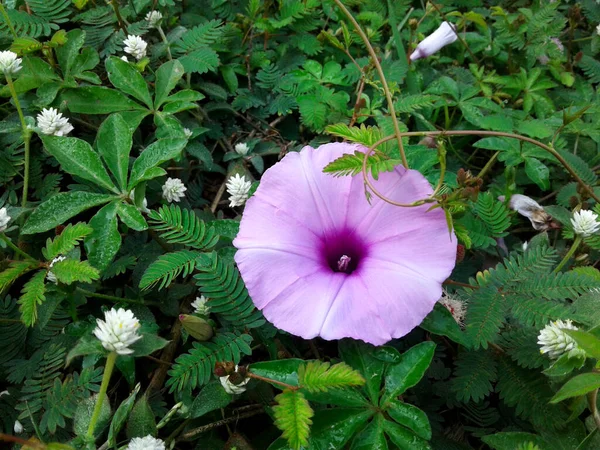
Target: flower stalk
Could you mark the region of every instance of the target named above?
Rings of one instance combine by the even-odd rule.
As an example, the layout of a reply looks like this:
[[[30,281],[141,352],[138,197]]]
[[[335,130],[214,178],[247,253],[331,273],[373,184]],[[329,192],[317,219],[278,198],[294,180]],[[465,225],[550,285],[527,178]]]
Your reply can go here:
[[[158,26],[157,24],[157,29],[162,40],[166,47],[167,51],[167,55],[170,61],[171,60],[173,59],[172,56],[169,42],[160,24]]]
[[[87,437],[92,439],[95,427],[100,415],[102,406],[107,390],[108,386],[117,357],[117,353],[113,351],[107,357],[106,363],[103,376],[101,383],[100,389],[90,422],[87,432]]]
[[[4,233],[0,233],[0,239],[4,241],[15,253],[20,255],[26,259],[28,260],[35,261],[39,261],[33,257],[22,250],[11,241]]]
[[[582,237],[578,235],[577,235],[571,247],[567,253],[556,268],[554,269],[553,273],[558,273],[568,261],[572,257],[582,241]]]

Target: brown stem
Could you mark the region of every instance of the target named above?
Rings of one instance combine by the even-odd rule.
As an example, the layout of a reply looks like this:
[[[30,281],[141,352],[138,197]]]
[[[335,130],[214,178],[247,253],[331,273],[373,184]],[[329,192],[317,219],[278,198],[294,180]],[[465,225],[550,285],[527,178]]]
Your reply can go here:
[[[464,287],[464,288],[477,289],[479,288],[479,286],[475,286],[460,282],[459,282],[452,280],[448,279],[443,282],[443,285],[450,285]]]
[[[148,395],[155,390],[161,389],[163,385],[168,371],[170,367],[170,365],[164,363],[172,361],[175,355],[181,333],[181,322],[177,318],[172,326],[171,333],[172,337],[171,340],[163,350],[160,356],[161,366],[155,371],[146,391],[146,395]]]
[[[297,386],[293,386],[289,384],[265,377],[255,374],[249,371],[245,374],[249,377],[269,383],[272,383],[281,386],[286,389],[294,390],[298,390],[300,388]]]
[[[181,435],[177,440],[180,441],[186,440],[190,440],[201,434],[205,432],[213,429],[242,419],[251,417],[260,414],[265,413],[264,409],[261,408],[241,414],[237,415],[193,429]]]
[[[226,177],[225,179],[221,185],[211,205],[210,209],[212,213],[215,213],[219,203],[226,189],[226,185],[227,179]]]
[[[13,442],[22,446],[26,446],[32,448],[45,449],[48,447],[42,443],[30,440],[28,440],[14,436],[2,433],[0,433],[0,441]]]

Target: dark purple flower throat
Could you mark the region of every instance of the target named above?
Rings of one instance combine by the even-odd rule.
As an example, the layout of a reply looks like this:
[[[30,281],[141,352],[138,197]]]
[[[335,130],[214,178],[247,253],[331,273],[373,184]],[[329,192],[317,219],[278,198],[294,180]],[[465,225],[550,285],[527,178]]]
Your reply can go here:
[[[360,267],[361,260],[367,255],[367,247],[362,239],[352,230],[345,229],[343,230],[338,230],[328,233],[322,237],[321,254],[326,267],[335,272],[341,272],[349,274],[353,272]]]

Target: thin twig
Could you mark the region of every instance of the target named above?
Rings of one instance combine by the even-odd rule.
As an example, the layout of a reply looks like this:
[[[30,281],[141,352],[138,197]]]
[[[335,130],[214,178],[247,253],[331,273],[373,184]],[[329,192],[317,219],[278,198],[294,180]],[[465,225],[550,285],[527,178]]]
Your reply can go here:
[[[227,179],[226,177],[216,194],[215,198],[214,198],[212,203],[210,209],[213,214],[215,213],[219,203],[226,189],[226,185]]]
[[[263,381],[268,383],[272,383],[280,386],[286,389],[294,390],[298,390],[299,388],[298,386],[294,386],[283,382],[258,375],[249,371],[248,370],[247,375],[248,377]]]
[[[255,410],[234,416],[193,429],[181,435],[177,440],[180,441],[186,440],[190,440],[201,434],[205,432],[221,426],[260,414],[265,413],[263,408]]]

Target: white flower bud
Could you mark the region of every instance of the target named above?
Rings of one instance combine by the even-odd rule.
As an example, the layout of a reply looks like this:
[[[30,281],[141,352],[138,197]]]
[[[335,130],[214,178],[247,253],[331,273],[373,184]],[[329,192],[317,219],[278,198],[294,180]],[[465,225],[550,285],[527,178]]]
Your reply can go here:
[[[123,55],[120,59],[126,62],[130,62],[129,61],[127,57]]]
[[[0,232],[1,232],[5,231],[8,227],[8,223],[10,222],[11,218],[8,214],[7,212],[7,208],[3,207],[4,208],[0,208]]]
[[[181,198],[185,197],[184,193],[187,189],[180,179],[176,178],[168,178],[162,188],[163,198],[169,202],[179,202]]]
[[[162,14],[158,11],[150,11],[145,17],[145,19],[148,23],[149,28],[155,28],[162,19]]]
[[[596,32],[600,37],[600,26],[599,24],[596,28]]]
[[[184,128],[183,130],[185,135],[187,139],[189,139],[193,136],[193,132],[188,128]]]
[[[210,308],[206,305],[207,301],[206,297],[203,295],[201,296],[196,298],[194,302],[191,303],[191,305],[194,309],[194,313],[201,315],[206,316],[210,313]]]
[[[150,211],[147,206],[148,206],[148,203],[146,198],[144,198],[142,202],[142,204],[141,208],[136,208],[140,211],[147,214],[147,213],[151,212]],[[129,195],[129,197],[135,204],[135,191],[132,190]]]
[[[600,224],[597,220],[599,216],[593,212],[589,210],[582,210],[574,213],[571,222],[574,232],[582,237],[587,237],[591,235],[596,233],[600,228]]]
[[[19,420],[16,420],[13,428],[15,434],[20,434],[24,431],[24,427],[23,426]]]
[[[13,75],[19,72],[21,68],[22,59],[17,57],[17,54],[11,51],[0,51],[0,71],[1,71],[8,75]]]
[[[126,450],[165,450],[165,445],[163,441],[155,438],[150,435],[148,435],[142,438],[138,437],[132,439],[128,445]]]
[[[93,333],[101,342],[104,348],[110,351],[113,351],[121,355],[126,355],[134,352],[128,347],[143,337],[137,333],[141,325],[131,310],[117,309],[112,308],[111,310],[105,312],[105,320],[97,319],[97,326]]]
[[[562,321],[561,319],[548,324],[540,333],[538,337],[538,343],[541,347],[541,354],[547,353],[550,358],[557,359],[565,353],[570,358],[581,356],[585,356],[585,352],[578,346],[575,340],[563,331],[564,329],[577,330],[578,328],[572,324],[571,320]]]
[[[417,47],[410,56],[410,60],[413,61],[421,58],[425,58],[435,53],[445,46],[457,41],[457,36],[454,25],[448,22],[443,22],[437,30],[425,38],[424,40],[419,43]]]
[[[244,156],[248,154],[249,148],[247,144],[245,143],[237,143],[234,148],[236,152],[237,153],[242,156]]]
[[[241,176],[237,174],[229,179],[226,184],[227,191],[230,195],[229,199],[230,201],[230,207],[240,206],[244,204],[248,197],[251,186],[251,182],[246,180],[245,176]]]
[[[246,386],[251,379],[247,376],[241,383],[237,384],[233,384],[229,379],[229,375],[219,377],[221,383],[225,391],[229,394],[233,395],[237,395],[241,394],[247,390]],[[238,365],[236,365],[235,370],[237,373],[238,369]]]
[[[57,109],[53,108],[48,109],[44,108],[41,113],[37,115],[37,125],[40,130],[40,132],[46,135],[65,136],[74,129],[67,118],[63,117],[62,113],[59,113]]]
[[[124,52],[130,54],[138,60],[140,60],[146,56],[147,44],[141,37],[134,35],[129,35],[123,42],[124,46]]]

